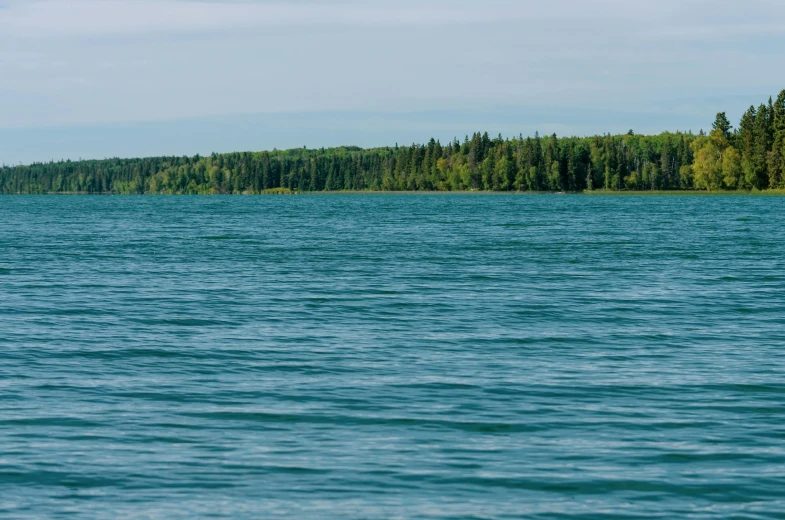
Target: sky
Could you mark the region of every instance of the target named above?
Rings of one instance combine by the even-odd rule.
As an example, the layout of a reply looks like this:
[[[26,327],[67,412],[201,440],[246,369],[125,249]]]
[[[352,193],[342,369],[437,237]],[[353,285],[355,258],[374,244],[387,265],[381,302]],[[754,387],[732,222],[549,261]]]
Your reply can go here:
[[[445,141],[479,131],[510,136],[537,132],[580,135],[633,130],[642,133],[708,128],[717,111],[726,111],[734,122],[750,104],[758,104],[785,87],[785,3],[780,0],[473,0],[287,0],[0,0],[0,165],[63,159],[166,155],[344,145],[375,146],[425,141],[432,136]]]

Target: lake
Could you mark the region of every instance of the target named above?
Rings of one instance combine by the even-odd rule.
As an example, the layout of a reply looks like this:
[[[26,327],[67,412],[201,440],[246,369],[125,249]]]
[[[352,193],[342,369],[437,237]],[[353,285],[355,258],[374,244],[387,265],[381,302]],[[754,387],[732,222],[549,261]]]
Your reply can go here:
[[[782,518],[785,498],[785,197],[759,197],[488,195],[347,195],[279,197],[168,197],[0,196],[0,515],[12,518],[439,518]]]

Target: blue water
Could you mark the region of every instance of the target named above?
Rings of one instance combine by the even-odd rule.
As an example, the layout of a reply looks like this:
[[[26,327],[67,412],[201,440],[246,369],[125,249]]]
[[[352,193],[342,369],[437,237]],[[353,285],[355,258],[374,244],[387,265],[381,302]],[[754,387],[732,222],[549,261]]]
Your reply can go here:
[[[785,197],[642,197],[431,195],[316,195],[291,197],[0,197],[0,516],[11,518],[669,518],[785,518]]]

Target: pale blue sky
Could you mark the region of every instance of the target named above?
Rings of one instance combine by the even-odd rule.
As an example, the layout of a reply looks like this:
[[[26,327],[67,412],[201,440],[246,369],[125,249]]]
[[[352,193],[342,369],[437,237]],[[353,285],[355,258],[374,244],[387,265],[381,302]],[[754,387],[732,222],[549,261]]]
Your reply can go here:
[[[368,146],[421,141],[432,135],[443,140],[480,130],[510,135],[554,132],[581,135],[634,129],[639,133],[707,128],[717,110],[726,110],[734,122],[745,108],[785,88],[785,2],[770,0],[557,0],[545,1],[509,0],[367,0],[361,1],[173,0],[0,0],[0,164],[65,158],[207,153],[217,151],[353,144]]]

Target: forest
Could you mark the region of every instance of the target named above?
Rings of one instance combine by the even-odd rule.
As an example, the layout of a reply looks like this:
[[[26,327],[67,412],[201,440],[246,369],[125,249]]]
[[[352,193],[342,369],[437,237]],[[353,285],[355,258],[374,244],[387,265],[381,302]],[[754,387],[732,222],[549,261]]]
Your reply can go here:
[[[350,146],[326,149],[293,149],[284,151],[240,152],[189,157],[162,157],[51,162],[0,167],[0,194],[45,194],[68,193],[107,194],[244,194],[354,190],[395,191],[465,191],[469,190],[550,192],[676,190],[764,190],[785,188],[785,89],[776,98],[756,107],[750,106],[735,129],[724,112],[717,114],[710,133],[666,133],[652,136],[635,134],[576,137],[539,136],[507,138],[480,133],[443,144],[433,138],[426,144],[365,149]]]

